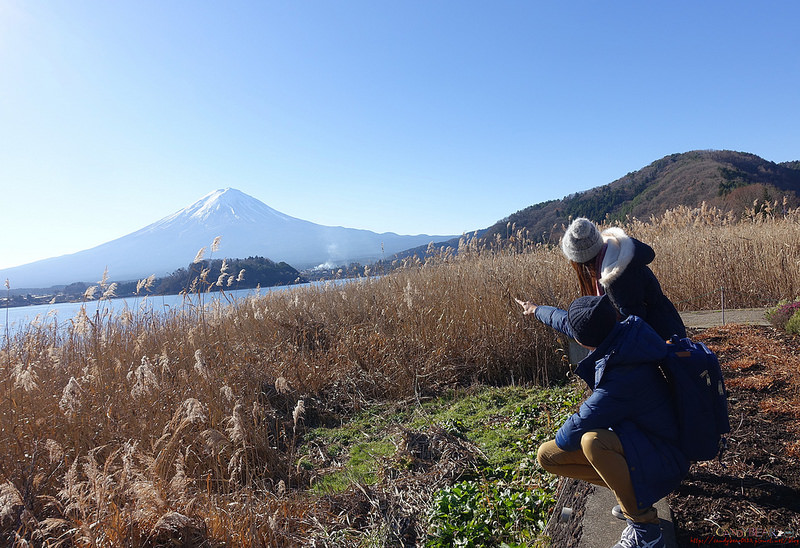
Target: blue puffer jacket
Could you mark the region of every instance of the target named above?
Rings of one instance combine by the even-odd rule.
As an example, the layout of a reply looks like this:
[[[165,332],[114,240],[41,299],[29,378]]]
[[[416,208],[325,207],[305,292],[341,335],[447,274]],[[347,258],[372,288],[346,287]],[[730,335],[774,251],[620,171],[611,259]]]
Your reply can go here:
[[[638,504],[643,510],[675,489],[687,472],[689,463],[677,446],[678,426],[667,385],[656,364],[665,357],[667,351],[665,341],[646,323],[639,317],[631,316],[618,324],[602,344],[579,363],[576,372],[594,392],[556,433],[555,442],[564,451],[579,450],[582,435],[589,430],[610,428],[618,435],[623,446]],[[554,328],[569,334],[565,311],[551,307],[539,306],[535,317]]]

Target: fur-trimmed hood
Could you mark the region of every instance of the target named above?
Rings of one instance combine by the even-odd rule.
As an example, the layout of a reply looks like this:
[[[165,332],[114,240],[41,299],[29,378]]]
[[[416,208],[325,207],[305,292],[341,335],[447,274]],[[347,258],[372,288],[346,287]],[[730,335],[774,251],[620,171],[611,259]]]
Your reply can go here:
[[[603,258],[599,282],[603,287],[607,287],[617,279],[631,263],[637,263],[643,265],[649,264],[653,260],[655,255],[651,247],[627,235],[621,228],[611,227],[604,230],[601,235],[605,244],[605,254]]]

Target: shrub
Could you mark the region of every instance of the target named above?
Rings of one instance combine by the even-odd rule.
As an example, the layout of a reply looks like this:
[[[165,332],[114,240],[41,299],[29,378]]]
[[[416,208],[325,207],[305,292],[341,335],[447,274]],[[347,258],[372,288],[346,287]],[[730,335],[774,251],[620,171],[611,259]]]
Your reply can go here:
[[[777,328],[791,332],[789,329],[789,322],[794,319],[796,325],[799,320],[795,320],[795,318],[800,310],[800,296],[793,301],[780,301],[777,306],[769,310],[766,315],[771,324]],[[797,333],[796,329],[794,332]]]
[[[791,334],[800,334],[800,306],[794,313],[791,318],[787,322],[785,328],[786,331]],[[799,302],[795,304],[800,304]]]

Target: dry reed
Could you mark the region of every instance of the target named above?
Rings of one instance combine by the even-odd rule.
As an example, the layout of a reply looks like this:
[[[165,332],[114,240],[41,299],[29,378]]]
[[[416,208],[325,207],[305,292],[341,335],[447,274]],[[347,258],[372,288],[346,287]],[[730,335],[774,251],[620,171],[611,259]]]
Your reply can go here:
[[[10,544],[21,540],[51,546],[154,546],[162,527],[181,528],[202,521],[192,534],[201,535],[212,544],[238,546],[295,545],[319,528],[320,502],[304,492],[290,460],[299,435],[328,416],[345,417],[375,400],[415,400],[438,394],[445,388],[477,382],[546,384],[561,374],[558,338],[549,330],[521,314],[514,297],[565,307],[577,294],[577,282],[557,246],[533,241],[509,226],[510,238],[486,243],[464,236],[458,248],[407,260],[385,276],[287,290],[240,300],[233,307],[188,296],[182,310],[157,315],[145,299],[141,308],[113,316],[99,305],[93,313],[89,305],[67,323],[36,323],[7,334],[0,350],[0,420],[0,541]],[[729,307],[760,306],[800,294],[800,213],[792,210],[781,216],[757,203],[743,220],[710,208],[680,208],[648,221],[630,220],[624,228],[656,249],[654,268],[666,293],[682,308],[716,308],[722,286]],[[104,276],[99,289],[106,298],[114,291]]]

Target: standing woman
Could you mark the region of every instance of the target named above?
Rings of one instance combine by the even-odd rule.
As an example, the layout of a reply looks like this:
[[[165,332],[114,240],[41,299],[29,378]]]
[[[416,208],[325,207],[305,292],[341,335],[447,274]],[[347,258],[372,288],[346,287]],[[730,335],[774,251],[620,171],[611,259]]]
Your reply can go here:
[[[606,293],[622,319],[632,315],[642,318],[665,340],[677,335],[682,338],[686,336],[685,326],[675,306],[663,293],[660,284],[648,265],[653,261],[655,254],[650,246],[625,234],[621,228],[613,227],[606,229],[601,233],[593,222],[585,218],[577,218],[569,226],[561,241],[561,247],[564,254],[570,261],[577,274],[582,296],[600,296]]]

